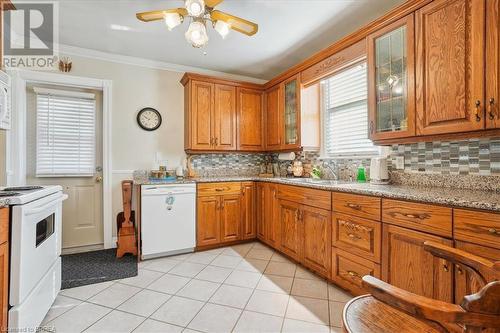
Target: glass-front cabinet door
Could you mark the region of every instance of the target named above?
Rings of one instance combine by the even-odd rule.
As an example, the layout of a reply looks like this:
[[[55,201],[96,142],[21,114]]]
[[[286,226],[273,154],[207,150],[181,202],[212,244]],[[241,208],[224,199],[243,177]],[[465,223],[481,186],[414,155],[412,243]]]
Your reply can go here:
[[[367,40],[368,44],[369,92],[369,111],[370,115],[369,132],[371,140],[379,140],[412,136],[415,134],[415,72],[414,67],[415,53],[414,18],[412,14],[370,35]]]
[[[283,88],[282,90],[284,95],[283,112],[283,144],[282,149],[296,148],[300,147],[300,81],[299,76],[295,76],[283,82]]]

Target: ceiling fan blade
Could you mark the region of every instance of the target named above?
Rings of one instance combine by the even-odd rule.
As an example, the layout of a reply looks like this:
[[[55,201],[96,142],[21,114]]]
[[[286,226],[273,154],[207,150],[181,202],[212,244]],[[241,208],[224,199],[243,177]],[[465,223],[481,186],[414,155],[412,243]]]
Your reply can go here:
[[[205,0],[205,5],[208,7],[213,8],[222,2],[224,1],[222,0]]]
[[[225,22],[229,24],[232,29],[241,33],[251,36],[255,34],[258,30],[258,25],[255,23],[217,10],[213,10],[211,13],[211,17],[212,21],[216,21],[220,20]]]
[[[184,8],[174,8],[176,9],[161,10],[151,11],[139,13],[136,14],[136,17],[140,20],[145,22],[149,22],[158,20],[162,20],[167,13],[177,13],[181,15],[182,16],[187,16],[187,10]]]

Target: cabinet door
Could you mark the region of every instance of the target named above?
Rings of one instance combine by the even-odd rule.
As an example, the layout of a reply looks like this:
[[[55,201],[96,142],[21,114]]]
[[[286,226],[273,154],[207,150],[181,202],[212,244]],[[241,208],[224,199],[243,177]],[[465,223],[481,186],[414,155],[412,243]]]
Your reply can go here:
[[[214,119],[214,84],[192,80],[191,85],[191,137],[192,149],[197,150],[209,150],[213,149]]]
[[[283,87],[282,89],[283,93],[283,116],[282,114],[283,123],[282,127],[283,133],[283,144],[281,148],[284,149],[298,148],[301,146],[300,141],[300,74],[289,79],[282,83]]]
[[[435,257],[427,251],[424,250],[423,245],[425,241],[433,241],[453,247],[453,242],[447,239],[391,225],[384,224],[383,229],[383,239],[382,276],[383,280],[392,285],[423,296],[448,302],[452,302],[453,298],[452,285],[453,287],[453,268],[449,262]]]
[[[427,135],[470,131],[483,129],[485,125],[484,114],[484,95],[485,17],[485,0],[436,0],[416,12],[416,35],[417,47],[416,54],[417,128],[417,135]]]
[[[280,221],[280,212],[278,198],[277,200],[278,185],[269,183],[266,184],[265,201],[265,225],[267,236],[266,238],[269,245],[276,249],[279,249],[281,244],[281,230],[282,232]]]
[[[486,3],[486,83],[486,101],[487,113],[486,117],[487,121],[486,126],[488,128],[500,128],[500,0],[488,0]]]
[[[481,287],[475,279],[459,265],[456,265],[455,270],[455,301],[456,305],[461,303],[465,295],[470,295],[479,291]],[[456,248],[492,261],[500,261],[500,250],[466,242],[456,241]],[[495,281],[493,275],[486,275],[487,282]]]
[[[215,122],[214,131],[214,145],[216,150],[236,150],[236,130],[237,126],[236,103],[236,88],[231,86],[221,85],[216,84],[215,87],[215,109],[214,124]]]
[[[238,89],[238,112],[237,116],[238,120],[238,150],[249,151],[260,151],[264,150],[263,109],[263,91],[239,88]]]
[[[368,49],[368,86],[369,128],[369,136],[373,140],[396,138],[413,136],[415,132],[415,80],[414,63],[415,59],[414,46],[414,18],[411,14],[372,34],[367,37]]]
[[[281,86],[277,85],[266,92],[266,150],[279,150],[281,145],[282,126],[281,115],[280,111],[282,102],[281,99]]]
[[[296,203],[284,200],[279,200],[280,217],[281,227],[281,251],[291,257],[298,261],[300,260],[302,252],[301,250],[303,246],[301,239],[302,235],[300,219],[301,209],[301,205]]]
[[[224,242],[233,241],[241,239],[241,234],[240,230],[241,222],[241,198],[239,194],[235,194],[231,195],[226,195],[220,196],[220,209],[221,237],[221,241]]]
[[[8,297],[9,291],[8,287],[9,265],[8,243],[7,242],[0,245],[0,269],[1,267],[0,276],[0,308],[2,312],[0,319],[0,328],[2,332],[7,331],[7,324],[8,302]]]
[[[242,185],[242,194],[241,198],[242,202],[241,207],[241,233],[243,239],[252,239],[256,237],[256,190],[255,186],[253,182],[243,182]]]
[[[331,261],[331,247],[332,243],[331,238],[331,215],[330,211],[307,206],[302,206],[301,221],[303,225],[303,252],[302,256],[304,265],[307,266],[325,277],[329,277]]]
[[[265,241],[267,234],[265,226],[265,207],[266,207],[265,203],[266,195],[265,197],[266,187],[266,183],[259,182],[256,186],[256,211],[257,209],[256,218],[256,230],[258,239]]]
[[[201,246],[219,244],[221,235],[220,226],[219,196],[202,196],[197,198],[197,246]]]

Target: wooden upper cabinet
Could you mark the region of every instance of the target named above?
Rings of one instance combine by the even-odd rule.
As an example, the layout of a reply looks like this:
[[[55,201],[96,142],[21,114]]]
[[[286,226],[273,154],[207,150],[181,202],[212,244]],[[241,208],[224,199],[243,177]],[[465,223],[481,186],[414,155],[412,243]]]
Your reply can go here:
[[[261,85],[243,82],[227,80],[190,73],[186,73],[181,80],[185,88],[184,94],[185,112],[184,120],[185,124],[184,144],[186,152],[203,152],[246,151],[264,151],[263,92]]]
[[[369,135],[372,140],[378,140],[410,137],[415,135],[415,85],[414,16],[411,14],[372,34],[367,37],[368,65],[368,96],[369,118]]]
[[[300,127],[301,123],[301,113],[300,109],[301,105],[300,100],[300,75],[296,75],[282,83],[283,102],[282,117],[282,143],[281,149],[287,150],[301,147],[301,141],[300,139],[301,131]]]
[[[216,150],[236,150],[237,117],[236,114],[236,88],[232,86],[223,85],[215,84],[214,106],[215,106],[213,119],[214,121],[213,145]]]
[[[191,94],[190,98],[191,112],[191,123],[189,127],[191,135],[191,149],[196,150],[208,150],[212,149],[214,126],[214,85],[215,84],[197,81],[191,81]]]
[[[257,90],[242,88],[237,88],[238,104],[237,112],[238,126],[238,141],[237,139],[238,150],[245,151],[260,151],[264,150],[263,101],[263,93],[261,90]]]
[[[453,246],[453,241],[443,238],[391,225],[383,225],[383,232],[382,255],[382,277],[384,281],[392,285],[423,296],[449,302],[453,302],[453,265],[443,259],[435,257],[423,248],[424,241],[434,241],[449,246]]]
[[[496,128],[500,128],[500,0],[487,0],[486,3],[486,101],[486,127],[490,129]]]
[[[266,138],[265,142],[266,150],[279,150],[281,146],[282,126],[282,122],[280,110],[281,110],[282,100],[281,101],[282,92],[281,94],[282,89],[280,85],[277,85],[272,88],[266,92],[266,114],[265,118],[266,122]]]
[[[484,99],[485,89],[485,66],[484,62],[485,52],[485,0],[436,0],[416,11],[416,53],[417,135],[429,135],[472,131],[484,129],[485,124],[485,103]]]

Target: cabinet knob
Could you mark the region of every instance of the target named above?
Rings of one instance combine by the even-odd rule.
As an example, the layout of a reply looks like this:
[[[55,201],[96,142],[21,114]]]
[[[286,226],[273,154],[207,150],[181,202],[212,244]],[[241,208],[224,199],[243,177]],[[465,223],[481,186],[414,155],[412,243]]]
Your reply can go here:
[[[494,228],[490,228],[488,231],[490,234],[497,235],[497,234],[500,235],[500,230],[498,230]]]
[[[359,274],[353,271],[347,271],[348,275],[352,277],[359,277]]]
[[[463,274],[463,271],[460,265],[456,265],[456,269],[458,274],[461,275]]]
[[[479,122],[481,121],[480,110],[481,112],[481,101],[479,100],[478,99],[475,103],[475,112],[474,112],[476,117],[476,121]]]
[[[494,98],[490,98],[489,103],[489,118],[490,120],[494,120],[495,119],[495,115],[494,110],[495,100]]]
[[[443,265],[443,269],[445,272],[449,272],[449,268],[447,264],[445,264]]]

